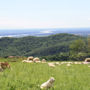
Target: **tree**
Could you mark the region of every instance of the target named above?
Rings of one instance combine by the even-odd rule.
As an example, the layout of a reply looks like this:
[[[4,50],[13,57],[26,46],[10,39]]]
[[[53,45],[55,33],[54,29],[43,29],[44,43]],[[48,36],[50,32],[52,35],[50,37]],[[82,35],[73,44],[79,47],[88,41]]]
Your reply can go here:
[[[85,40],[80,39],[79,40],[75,40],[70,46],[70,51],[75,53],[84,52],[86,49],[86,45],[84,41]]]

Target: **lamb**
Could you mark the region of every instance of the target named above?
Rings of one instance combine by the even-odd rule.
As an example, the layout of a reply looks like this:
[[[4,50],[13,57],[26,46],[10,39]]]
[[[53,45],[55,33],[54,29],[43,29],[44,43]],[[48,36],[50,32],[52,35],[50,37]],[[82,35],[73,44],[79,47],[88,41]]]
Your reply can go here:
[[[55,80],[54,77],[51,77],[47,82],[43,83],[40,87],[42,89],[48,89],[52,87]]]

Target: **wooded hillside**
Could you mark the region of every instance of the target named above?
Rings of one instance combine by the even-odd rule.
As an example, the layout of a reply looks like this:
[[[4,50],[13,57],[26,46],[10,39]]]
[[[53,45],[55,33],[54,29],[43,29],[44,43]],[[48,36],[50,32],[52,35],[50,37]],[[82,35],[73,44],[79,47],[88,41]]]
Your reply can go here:
[[[82,37],[70,34],[65,34],[65,33],[63,34],[58,34],[45,37],[37,37],[31,36],[19,38],[12,38],[8,37],[2,38],[0,40],[0,56],[6,57],[7,56],[29,56],[33,55],[34,56],[45,56],[52,55],[62,52],[68,52],[69,50],[69,46],[71,42],[72,44],[72,41],[82,38],[80,39],[84,38]]]

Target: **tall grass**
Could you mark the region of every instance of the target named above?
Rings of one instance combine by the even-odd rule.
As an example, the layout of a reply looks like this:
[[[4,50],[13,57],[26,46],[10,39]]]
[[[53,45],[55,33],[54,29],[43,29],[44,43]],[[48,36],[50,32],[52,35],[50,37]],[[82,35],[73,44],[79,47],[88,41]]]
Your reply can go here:
[[[88,65],[72,65],[69,67],[68,67],[65,65],[56,66],[55,68],[49,67],[48,64],[33,63],[29,64],[31,63],[14,62],[9,64],[11,65],[11,69],[7,69],[5,70],[6,71],[0,72],[0,90],[40,90],[40,86],[43,82],[47,81],[50,77],[54,77],[55,79],[54,88],[49,89],[51,90],[90,90],[90,67],[89,69]]]

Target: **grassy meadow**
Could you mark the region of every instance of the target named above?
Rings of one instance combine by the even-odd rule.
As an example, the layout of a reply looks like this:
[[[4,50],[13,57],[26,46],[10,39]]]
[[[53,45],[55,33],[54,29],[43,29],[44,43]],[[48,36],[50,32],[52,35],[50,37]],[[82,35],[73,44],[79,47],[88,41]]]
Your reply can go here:
[[[40,85],[45,82],[51,77],[55,77],[54,88],[50,88],[50,90],[90,90],[90,67],[87,67],[90,65],[71,65],[70,67],[66,66],[66,64],[61,65],[57,65],[57,66],[53,68],[54,67],[49,67],[47,63],[23,63],[21,61],[17,62],[10,62],[11,68],[12,69],[7,69],[2,72],[0,72],[0,90],[40,90]]]

